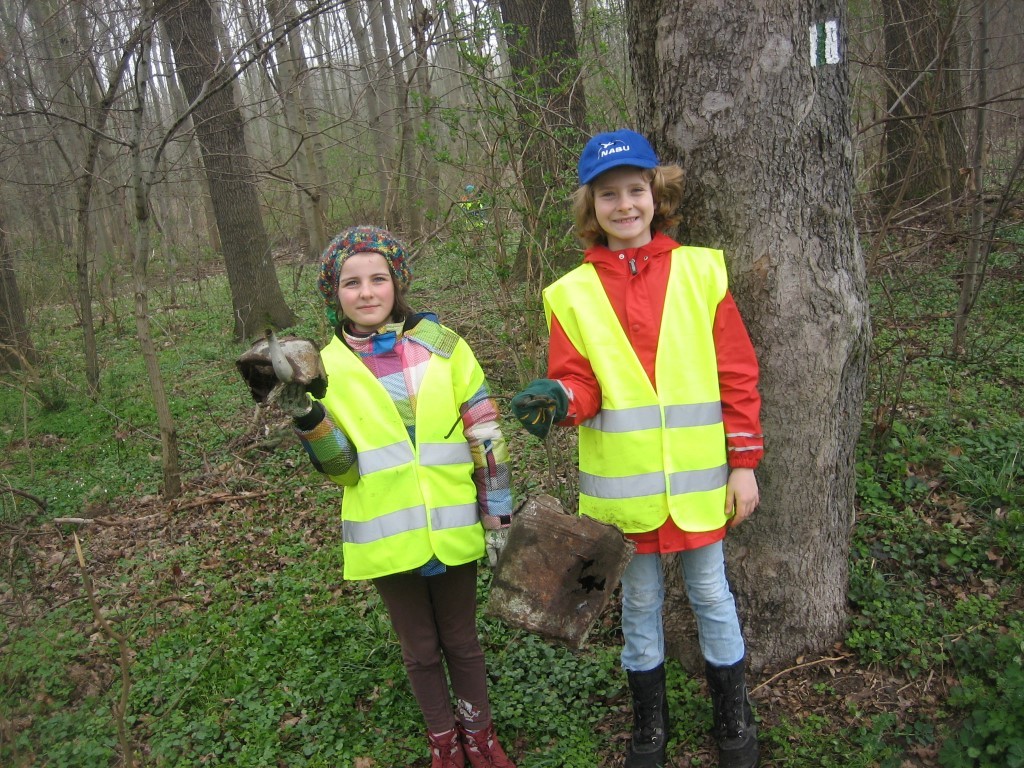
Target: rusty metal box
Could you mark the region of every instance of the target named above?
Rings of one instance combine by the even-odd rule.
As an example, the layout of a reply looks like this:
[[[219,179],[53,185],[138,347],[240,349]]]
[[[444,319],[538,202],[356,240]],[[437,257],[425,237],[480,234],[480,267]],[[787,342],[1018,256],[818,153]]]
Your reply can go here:
[[[557,500],[547,494],[529,497],[514,517],[507,543],[493,575],[486,612],[510,624],[577,649],[581,647],[594,624],[607,605],[635,548],[618,528],[586,517],[565,513]]]

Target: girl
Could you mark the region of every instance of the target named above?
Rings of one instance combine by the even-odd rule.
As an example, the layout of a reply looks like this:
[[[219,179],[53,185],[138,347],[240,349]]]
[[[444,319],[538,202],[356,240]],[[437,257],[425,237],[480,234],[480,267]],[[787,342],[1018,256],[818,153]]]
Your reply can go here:
[[[476,628],[476,561],[487,551],[493,565],[505,539],[513,514],[507,451],[483,372],[466,342],[430,314],[413,314],[404,297],[411,281],[407,249],[385,229],[358,225],[337,235],[323,253],[318,284],[335,334],[321,354],[328,377],[328,389],[322,400],[310,400],[298,385],[287,385],[278,401],[294,418],[296,430],[315,468],[345,487],[342,503],[344,578],[373,580],[401,644],[405,668],[428,730],[433,768],[465,766],[515,768],[496,738],[487,691],[485,663]],[[453,713],[448,680],[457,699]]]
[[[728,527],[747,519],[759,502],[754,470],[763,454],[757,362],[747,333],[730,293],[721,251],[679,245],[662,231],[677,224],[683,174],[679,166],[662,166],[643,135],[622,130],[595,136],[585,147],[578,164],[580,187],[574,198],[576,233],[587,247],[583,264],[543,291],[550,332],[548,378],[531,382],[512,402],[513,413],[531,433],[544,438],[553,422],[579,427],[580,512],[620,527],[638,546],[622,577],[623,662],[633,699],[634,728],[625,767],[644,768],[664,765],[669,722],[665,691],[661,553],[678,553],[695,619],[713,703],[714,729],[722,768],[753,768],[759,759],[756,729],[745,685],[745,651],[734,600],[726,578],[722,543]]]

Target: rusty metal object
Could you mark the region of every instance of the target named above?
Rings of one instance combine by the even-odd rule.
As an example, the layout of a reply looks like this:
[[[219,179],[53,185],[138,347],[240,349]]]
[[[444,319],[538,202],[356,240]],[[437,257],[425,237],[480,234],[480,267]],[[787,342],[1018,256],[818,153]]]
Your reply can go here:
[[[276,339],[280,351],[291,365],[292,373],[291,380],[304,386],[306,390],[319,399],[325,396],[327,388],[327,378],[317,345],[311,340],[293,336]],[[253,399],[259,403],[265,403],[272,390],[281,383],[280,378],[276,375],[271,354],[271,344],[267,337],[256,342],[236,360],[236,366],[248,386]]]
[[[493,575],[486,612],[510,624],[577,649],[581,647],[597,619],[607,606],[636,547],[617,528],[586,517],[566,514],[556,499],[546,494],[529,498],[514,517],[506,545]]]

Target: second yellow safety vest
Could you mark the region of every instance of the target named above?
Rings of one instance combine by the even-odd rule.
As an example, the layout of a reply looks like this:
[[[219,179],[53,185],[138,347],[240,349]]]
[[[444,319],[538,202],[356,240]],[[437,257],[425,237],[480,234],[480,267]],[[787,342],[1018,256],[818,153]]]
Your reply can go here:
[[[601,410],[579,428],[580,512],[635,534],[655,530],[671,515],[679,529],[694,532],[716,530],[726,524],[725,503],[728,466],[713,331],[715,313],[727,290],[727,275],[721,250],[682,246],[673,251],[655,364],[657,392],[636,355],[592,264],[585,263],[544,290],[544,302],[549,328],[553,314],[576,349],[590,362],[601,388]]]

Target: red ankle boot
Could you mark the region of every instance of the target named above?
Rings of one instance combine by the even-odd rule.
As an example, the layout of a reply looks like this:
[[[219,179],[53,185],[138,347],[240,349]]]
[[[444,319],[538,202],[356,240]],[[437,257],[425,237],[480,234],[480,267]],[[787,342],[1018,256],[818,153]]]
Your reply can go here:
[[[486,728],[476,732],[467,731],[460,723],[458,727],[465,754],[472,768],[516,768],[515,764],[507,757],[498,741],[492,721]]]
[[[442,734],[427,733],[431,751],[431,768],[465,768],[465,758],[458,730],[454,729]]]

